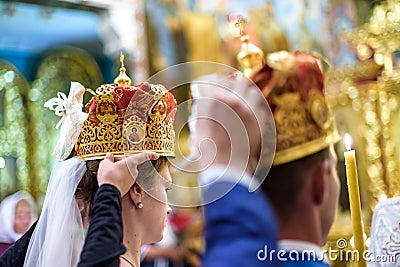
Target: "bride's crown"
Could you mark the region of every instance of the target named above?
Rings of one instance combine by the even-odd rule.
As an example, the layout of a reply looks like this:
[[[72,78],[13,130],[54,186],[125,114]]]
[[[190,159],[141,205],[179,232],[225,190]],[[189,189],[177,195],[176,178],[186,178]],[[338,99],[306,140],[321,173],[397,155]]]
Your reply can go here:
[[[174,96],[163,86],[144,83],[135,86],[131,86],[131,80],[126,74],[126,70],[123,63],[124,58],[121,52],[121,66],[119,76],[115,79],[113,84],[104,84],[97,88],[95,94],[85,107],[88,117],[84,122],[78,138],[75,145],[75,151],[76,155],[81,157],[85,160],[100,159],[105,157],[107,153],[111,153],[115,156],[120,156],[138,153],[144,151],[153,151],[163,156],[175,156],[175,134],[173,126],[176,103]]]

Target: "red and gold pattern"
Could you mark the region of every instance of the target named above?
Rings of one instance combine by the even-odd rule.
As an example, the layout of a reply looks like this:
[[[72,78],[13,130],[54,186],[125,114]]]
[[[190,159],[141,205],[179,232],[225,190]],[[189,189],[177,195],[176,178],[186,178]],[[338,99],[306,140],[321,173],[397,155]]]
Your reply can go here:
[[[116,79],[114,84],[105,84],[96,89],[96,94],[86,106],[86,111],[89,115],[83,126],[75,146],[76,154],[86,160],[103,159],[107,153],[113,153],[115,157],[120,157],[145,151],[153,151],[158,153],[163,156],[175,156],[175,133],[173,127],[174,117],[176,106],[176,101],[173,95],[166,90],[162,85],[154,85],[147,83],[143,83],[136,86],[130,86],[130,79],[126,76],[124,67],[122,64],[120,76]]]
[[[324,77],[316,57],[305,52],[297,51],[291,53],[284,51],[273,53],[268,55],[267,62],[262,69],[253,75],[252,79],[262,91],[268,102],[273,113],[277,132],[277,141],[276,152],[273,165],[279,165],[293,161],[315,153],[327,147],[332,143],[338,141],[339,137],[337,133],[336,127],[325,100],[324,91]]]

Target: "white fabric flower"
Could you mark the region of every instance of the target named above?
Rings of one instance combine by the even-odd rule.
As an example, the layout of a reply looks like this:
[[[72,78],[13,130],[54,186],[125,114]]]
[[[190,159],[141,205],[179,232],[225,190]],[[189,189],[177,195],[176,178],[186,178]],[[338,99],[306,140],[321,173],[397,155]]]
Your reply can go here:
[[[84,122],[89,115],[82,111],[83,105],[83,95],[86,89],[79,82],[71,82],[70,93],[69,91],[68,99],[65,94],[61,92],[58,92],[57,97],[49,100],[43,106],[55,111],[55,115],[62,117],[55,128],[61,128],[59,139],[54,150],[57,160],[63,160],[67,158],[71,152],[80,133]]]

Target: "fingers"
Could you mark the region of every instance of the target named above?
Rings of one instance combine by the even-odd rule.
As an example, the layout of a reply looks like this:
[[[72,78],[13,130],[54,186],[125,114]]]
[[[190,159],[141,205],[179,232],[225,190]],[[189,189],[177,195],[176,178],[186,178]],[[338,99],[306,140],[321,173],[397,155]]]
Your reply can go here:
[[[159,158],[158,154],[154,152],[144,152],[139,154],[133,155],[122,160],[115,159],[113,154],[109,153],[106,156],[103,161],[101,161],[97,177],[99,186],[103,184],[110,184],[115,186],[120,191],[121,195],[125,195],[129,190],[134,183],[138,175],[138,171],[137,166],[148,160],[155,160]],[[133,179],[125,179],[130,176]]]
[[[105,160],[111,160],[109,161],[114,162],[114,155],[112,153],[108,153],[105,158]]]
[[[159,158],[159,154],[158,154],[154,152],[149,152],[149,151],[147,152],[140,153],[136,155],[134,155],[132,156],[127,158],[127,161],[131,161],[134,160],[137,165],[139,165],[146,161],[151,160],[155,160]]]
[[[141,153],[131,156],[127,157],[124,162],[126,163],[124,167],[124,168],[128,168],[128,170],[133,180],[134,183],[138,175],[138,171],[137,167],[146,161],[151,160],[155,160],[159,158],[159,156],[157,153],[148,151],[146,152]],[[120,164],[124,164],[122,160]]]
[[[114,155],[112,153],[108,153],[104,159],[100,162],[100,166],[106,166],[110,164],[110,163],[114,163]]]
[[[144,152],[127,157],[124,159],[128,162],[126,163],[132,163],[136,165],[139,165],[148,160],[156,160],[161,156],[155,152],[145,151],[147,152]],[[120,164],[122,164],[121,158],[114,158],[114,156],[112,153],[108,153],[104,159],[105,160],[106,160]]]

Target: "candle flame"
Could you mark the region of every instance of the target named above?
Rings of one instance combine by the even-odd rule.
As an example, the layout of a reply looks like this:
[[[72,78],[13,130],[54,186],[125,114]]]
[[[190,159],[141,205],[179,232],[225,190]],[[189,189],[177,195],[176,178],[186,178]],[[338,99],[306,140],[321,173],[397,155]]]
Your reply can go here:
[[[365,242],[367,243],[368,241],[368,245],[365,246],[369,247],[370,243],[369,237],[365,234],[367,233],[363,233],[363,237],[364,241]],[[349,241],[351,247],[354,248],[354,236],[352,236]]]
[[[379,197],[379,201],[378,199],[379,202],[383,202],[387,200],[388,198],[385,194],[381,194]]]
[[[347,133],[346,133],[344,138],[346,150],[349,151],[351,150],[351,138],[349,134]]]

